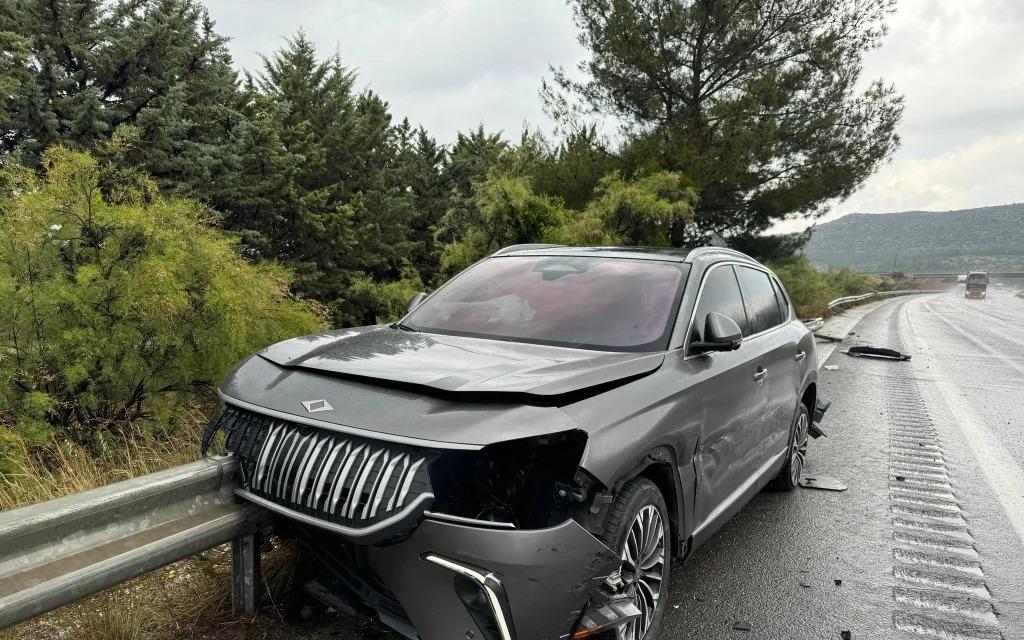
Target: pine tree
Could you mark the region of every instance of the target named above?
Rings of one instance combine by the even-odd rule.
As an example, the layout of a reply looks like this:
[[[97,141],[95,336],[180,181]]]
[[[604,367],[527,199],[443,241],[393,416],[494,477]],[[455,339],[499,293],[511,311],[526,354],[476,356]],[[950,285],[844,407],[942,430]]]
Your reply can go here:
[[[216,33],[205,9],[193,0],[9,0],[0,6],[0,30],[27,40],[30,55],[19,58],[19,71],[24,80],[6,103],[5,134],[0,141],[0,158],[18,151],[25,163],[37,167],[43,150],[55,144],[89,151],[110,138],[119,126],[132,126],[139,143],[128,160],[145,166],[161,186],[206,197],[224,177],[228,146],[234,127],[242,121],[235,108],[236,75],[226,48],[226,39]]]
[[[829,204],[851,195],[899,146],[895,128],[902,115],[902,97],[880,81],[860,89],[861,63],[864,53],[878,46],[895,0],[570,0],[583,44],[590,55],[580,66],[584,80],[556,69],[553,83],[545,91],[547,109],[568,126],[594,115],[612,117],[624,126],[623,170],[629,175],[655,166],[692,176],[701,195],[695,214],[700,234],[716,231],[731,236],[754,236],[780,219],[821,214]],[[694,239],[691,233],[674,233],[676,244]]]

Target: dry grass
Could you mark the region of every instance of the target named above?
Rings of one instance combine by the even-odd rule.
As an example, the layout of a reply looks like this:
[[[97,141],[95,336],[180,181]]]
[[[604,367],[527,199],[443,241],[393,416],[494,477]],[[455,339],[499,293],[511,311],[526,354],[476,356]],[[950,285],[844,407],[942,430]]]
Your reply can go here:
[[[224,546],[174,564],[1,632],[0,640],[277,640],[297,638],[350,638],[347,623],[332,618],[300,633],[285,618],[291,596],[299,586],[295,571],[297,554],[291,545],[272,538],[263,553],[264,607],[256,616],[236,617],[231,615],[230,580],[230,547]],[[178,465],[197,459],[201,432],[209,413],[196,406],[175,436],[157,440],[122,436],[108,438],[100,456],[70,442],[56,442],[48,455],[25,455],[14,474],[0,474],[0,511],[75,493]],[[331,635],[319,636],[324,629]]]
[[[180,427],[173,435],[156,439],[123,432],[116,432],[106,438],[96,451],[91,451],[69,441],[55,440],[53,446],[45,453],[31,454],[25,450],[19,459],[9,461],[16,469],[14,473],[0,474],[0,510],[6,510],[71,494],[154,472],[196,460],[199,456],[200,436],[210,411],[197,406],[189,409],[179,422]]]

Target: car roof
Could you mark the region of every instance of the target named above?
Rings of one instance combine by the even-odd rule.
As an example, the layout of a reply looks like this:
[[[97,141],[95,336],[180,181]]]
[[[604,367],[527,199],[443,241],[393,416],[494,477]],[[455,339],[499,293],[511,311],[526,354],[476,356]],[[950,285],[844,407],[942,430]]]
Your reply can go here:
[[[506,247],[494,253],[491,257],[510,256],[584,256],[652,260],[683,263],[691,263],[697,260],[714,261],[718,259],[728,259],[748,262],[756,264],[755,260],[740,252],[722,247],[700,247],[693,249],[650,247],[623,247],[619,246],[583,247],[549,244],[525,244]]]

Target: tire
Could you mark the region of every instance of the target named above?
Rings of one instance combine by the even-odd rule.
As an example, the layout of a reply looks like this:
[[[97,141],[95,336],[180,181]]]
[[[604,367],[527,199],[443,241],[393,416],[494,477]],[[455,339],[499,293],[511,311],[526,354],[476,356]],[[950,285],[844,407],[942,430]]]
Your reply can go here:
[[[655,640],[658,636],[666,606],[671,564],[671,528],[664,496],[650,479],[639,477],[628,481],[619,492],[611,509],[601,539],[623,559],[619,572],[620,583],[617,587],[618,592],[624,590],[634,596],[634,603],[642,612],[641,618],[616,630],[616,640]],[[639,553],[642,558],[640,565],[649,567],[643,574],[633,570],[635,558]],[[638,549],[637,539],[644,537],[646,531],[650,532],[649,542]]]
[[[798,487],[800,478],[806,457],[808,445],[808,432],[810,424],[809,410],[805,404],[801,401],[794,418],[790,436],[786,462],[779,474],[772,482],[772,489],[781,492],[790,492]]]

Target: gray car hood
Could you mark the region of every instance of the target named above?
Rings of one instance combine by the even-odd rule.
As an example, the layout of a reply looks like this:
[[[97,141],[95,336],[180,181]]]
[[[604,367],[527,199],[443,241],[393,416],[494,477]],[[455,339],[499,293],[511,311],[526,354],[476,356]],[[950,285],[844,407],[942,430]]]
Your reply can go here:
[[[261,357],[285,368],[310,370],[365,381],[421,388],[425,393],[511,395],[536,397],[539,402],[553,402],[560,396],[583,393],[641,377],[657,370],[664,361],[664,354],[608,352],[405,331],[385,325],[351,330],[314,334],[276,344],[260,352]]]

